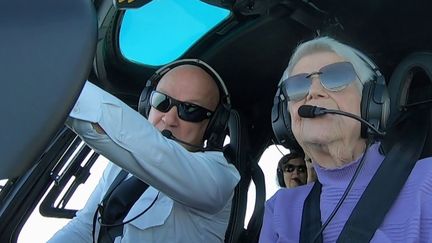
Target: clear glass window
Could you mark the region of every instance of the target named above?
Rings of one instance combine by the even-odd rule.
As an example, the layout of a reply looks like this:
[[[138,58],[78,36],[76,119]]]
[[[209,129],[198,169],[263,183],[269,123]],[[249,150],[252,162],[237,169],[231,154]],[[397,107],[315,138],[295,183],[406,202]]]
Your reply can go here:
[[[258,164],[261,168],[263,172],[265,178],[266,196],[266,201],[277,192],[276,191],[280,188],[277,183],[277,178],[276,173],[278,161],[282,158],[282,156],[289,153],[289,150],[279,145],[271,145],[265,150],[260,159]],[[255,200],[256,192],[255,186],[252,182],[248,191],[248,199],[245,220],[244,225],[246,228],[248,224],[253,212],[255,204]]]

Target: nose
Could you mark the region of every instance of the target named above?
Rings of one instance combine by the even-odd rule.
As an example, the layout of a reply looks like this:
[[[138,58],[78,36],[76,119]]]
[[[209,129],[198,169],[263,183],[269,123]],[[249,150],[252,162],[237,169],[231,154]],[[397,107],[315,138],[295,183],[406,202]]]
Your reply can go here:
[[[178,113],[177,111],[177,107],[175,106],[173,106],[170,110],[163,114],[162,121],[168,126],[177,126],[179,121]]]
[[[318,75],[313,75],[311,78],[311,86],[309,90],[309,92],[307,96],[307,100],[309,100],[313,98],[320,98],[327,97],[327,94],[324,87],[322,86],[321,81]]]

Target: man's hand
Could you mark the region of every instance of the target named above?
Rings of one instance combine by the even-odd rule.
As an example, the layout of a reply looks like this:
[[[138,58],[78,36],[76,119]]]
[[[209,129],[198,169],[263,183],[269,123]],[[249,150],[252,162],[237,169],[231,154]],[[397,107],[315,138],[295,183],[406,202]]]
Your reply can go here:
[[[92,127],[94,128],[97,133],[102,134],[106,134],[102,127],[97,123],[92,123]]]

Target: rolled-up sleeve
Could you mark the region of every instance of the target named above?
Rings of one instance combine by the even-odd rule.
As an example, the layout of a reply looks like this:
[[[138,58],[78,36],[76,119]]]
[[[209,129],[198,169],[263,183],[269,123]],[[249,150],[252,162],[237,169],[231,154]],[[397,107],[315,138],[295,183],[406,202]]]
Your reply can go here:
[[[116,164],[167,195],[177,201],[191,207],[208,212],[216,212],[222,209],[231,197],[240,177],[238,172],[233,165],[228,163],[221,152],[211,151],[191,153],[177,143],[162,136],[160,132],[140,114],[115,97],[87,81],[79,98],[71,112],[66,124],[73,130],[92,148]],[[93,128],[92,123],[97,123],[107,134],[100,134]]]

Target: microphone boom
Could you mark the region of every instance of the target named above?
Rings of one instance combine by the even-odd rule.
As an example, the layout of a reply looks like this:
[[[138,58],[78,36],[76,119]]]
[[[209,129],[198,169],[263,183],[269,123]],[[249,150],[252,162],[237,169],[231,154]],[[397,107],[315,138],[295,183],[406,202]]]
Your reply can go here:
[[[335,114],[349,117],[354,119],[366,125],[377,135],[381,137],[385,136],[385,132],[380,131],[376,128],[370,123],[362,118],[356,115],[346,112],[338,110],[330,109],[326,109],[326,108],[308,105],[303,105],[299,107],[298,112],[299,116],[305,118],[313,118],[327,114]]]
[[[203,151],[204,149],[204,147],[199,145],[195,145],[181,140],[177,138],[174,136],[173,135],[171,131],[164,129],[166,130],[161,131],[162,135],[167,138],[175,141],[184,145],[186,145],[195,148],[199,149],[199,151]]]

